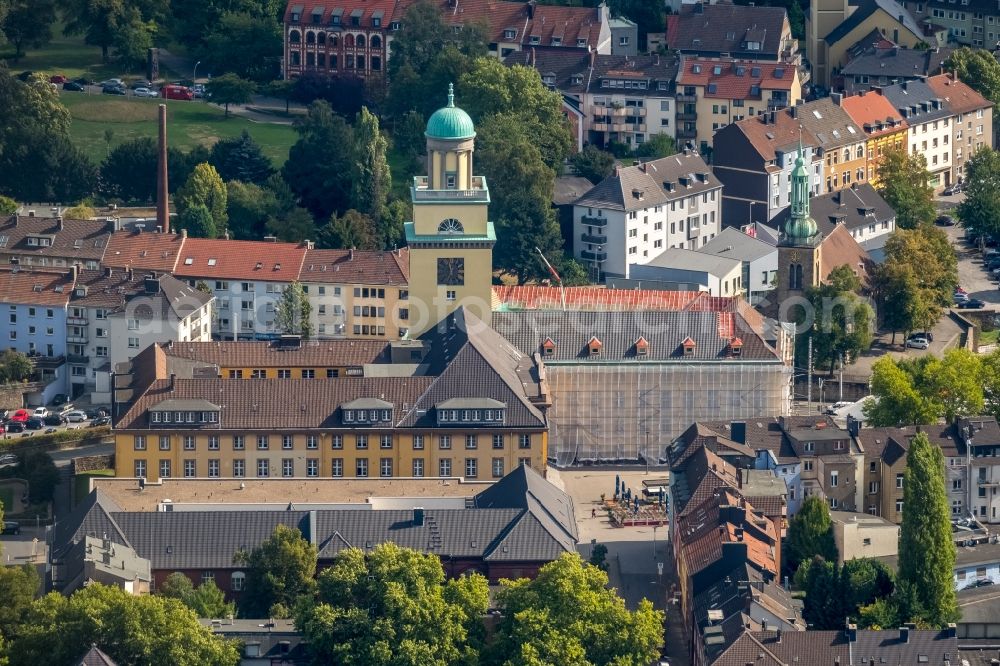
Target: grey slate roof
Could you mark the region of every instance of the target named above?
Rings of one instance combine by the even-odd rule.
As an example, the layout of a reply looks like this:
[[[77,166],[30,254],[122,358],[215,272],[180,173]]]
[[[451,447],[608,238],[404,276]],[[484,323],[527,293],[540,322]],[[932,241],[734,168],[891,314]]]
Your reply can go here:
[[[741,261],[735,258],[723,256],[716,254],[704,254],[698,251],[681,248],[669,248],[653,258],[644,265],[648,266],[698,272],[705,272],[715,276],[724,276],[741,265]]]
[[[62,257],[76,261],[101,260],[106,250],[111,233],[107,222],[96,220],[63,219],[61,226],[57,218],[35,217],[12,215],[0,224],[0,254],[28,254],[33,256]],[[48,246],[28,245],[29,237],[51,237],[52,241]]]
[[[117,663],[95,645],[93,645],[74,666],[117,666]]]
[[[901,47],[882,49],[870,47],[865,52],[848,62],[841,70],[842,75],[849,78],[858,75],[866,75],[870,77],[889,77],[914,78],[936,74],[942,64],[950,55],[953,49],[947,48],[918,50]]]
[[[776,353],[750,326],[739,314],[696,311],[639,311],[635,312],[523,310],[493,313],[493,323],[499,332],[525,354],[540,352],[546,339],[550,338],[555,344],[553,354],[544,356],[545,363],[671,362],[720,361],[727,363],[750,362],[779,362]],[[739,336],[743,343],[741,358],[732,358],[727,354],[730,335]],[[681,344],[688,336],[696,343],[693,355],[684,357]],[[644,356],[637,356],[635,343],[641,336],[648,342],[648,353]],[[602,344],[600,353],[594,357],[589,353],[588,342],[595,336]]]
[[[629,96],[672,97],[680,61],[675,58],[664,55],[642,55],[630,56],[594,54],[593,64],[588,54],[568,49],[549,49],[534,47],[507,55],[503,63],[509,66],[521,65],[535,68],[548,86],[564,94],[575,96],[585,92],[597,93],[610,90],[601,86],[604,79],[628,79],[634,81],[645,81],[646,88],[629,88]]]
[[[910,13],[895,0],[862,0],[852,14],[825,37],[825,41],[829,45],[836,43],[851,32],[856,27],[881,10],[885,12],[894,19],[900,19],[903,26],[920,39],[923,39],[923,33],[919,25]]]
[[[212,569],[233,568],[233,554],[250,549],[265,541],[279,524],[295,527],[318,546],[320,559],[329,559],[347,547],[368,549],[385,542],[446,556],[492,560],[541,562],[553,560],[565,552],[575,552],[577,533],[571,498],[529,468],[522,465],[475,497],[471,506],[464,509],[427,509],[422,526],[415,523],[413,510],[391,510],[242,510],[150,512],[125,512],[97,490],[58,527],[54,544],[54,553],[63,553],[88,534],[109,539],[134,549],[139,556],[150,560],[153,570]]]
[[[755,237],[751,237],[734,227],[727,227],[704,246],[700,247],[697,252],[735,259],[747,262],[755,261],[776,251],[775,246]]]
[[[846,111],[827,97],[790,108],[789,111],[798,122],[818,139],[821,147],[825,150],[829,150],[848,145],[866,141],[866,135],[861,127],[854,122]]]
[[[828,236],[838,224],[843,224],[850,231],[873,224],[895,219],[895,212],[891,207],[868,182],[859,184],[855,183],[849,188],[814,197],[810,200],[811,214],[824,237]],[[784,209],[770,222],[783,226],[789,217],[789,209]]]
[[[576,201],[576,205],[612,210],[628,211],[660,205],[722,187],[721,183],[696,151],[685,150],[675,155],[644,163],[640,165],[620,168]],[[668,192],[667,182],[675,188]],[[682,177],[688,180],[686,185],[681,183]]]
[[[937,93],[925,82],[919,80],[911,80],[882,88],[882,93],[906,120],[910,126],[951,116],[952,112]]]

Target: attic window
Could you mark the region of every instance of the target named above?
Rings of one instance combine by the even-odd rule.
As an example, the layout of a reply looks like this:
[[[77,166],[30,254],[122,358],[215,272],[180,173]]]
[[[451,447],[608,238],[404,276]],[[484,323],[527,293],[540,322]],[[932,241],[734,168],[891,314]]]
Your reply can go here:
[[[261,262],[256,262],[255,269],[255,270],[259,270],[262,269],[263,265],[263,263]]]
[[[784,68],[776,68],[774,71],[774,78],[778,79],[782,79],[784,75],[785,71]]]
[[[637,356],[645,356],[648,354],[649,344],[647,340],[643,337],[641,335],[634,343]]]
[[[582,47],[586,46],[587,42],[586,38],[577,38],[576,45],[577,43],[577,47]]]
[[[717,75],[715,76],[721,75],[722,71],[722,67],[718,65],[717,65],[713,67],[713,75]]]
[[[761,68],[759,67],[752,67],[751,70],[751,76],[757,78],[761,77]]]
[[[193,258],[191,257],[187,257],[186,259],[185,257],[184,264],[187,265],[192,265],[193,263]]]
[[[644,197],[644,193],[641,189],[636,188],[632,190],[632,197],[641,201]]]
[[[695,74],[700,74],[701,72],[701,66],[695,63],[692,67],[692,72]]]
[[[596,336],[592,336],[588,343],[588,348],[590,356],[598,356],[603,346],[601,342]]]
[[[715,94],[717,91],[717,85],[714,83],[709,83],[707,87],[707,92],[710,94]]]
[[[273,270],[277,271],[281,270],[281,264],[279,263],[275,263],[273,269]]]
[[[207,262],[208,267],[209,266],[216,266],[217,262],[217,258],[209,258]]]
[[[531,35],[530,38],[530,43],[533,44],[539,44],[540,42],[540,37],[537,35]]]
[[[508,29],[504,31],[504,38],[508,40],[510,40],[514,39],[516,35],[516,31],[512,29]]]
[[[696,344],[694,340],[690,337],[686,337],[681,344],[683,351],[683,356],[693,356],[695,350]]]
[[[561,45],[561,37],[557,37],[553,36],[552,39],[552,45],[556,46]]]
[[[741,355],[743,343],[739,337],[733,337],[729,342],[729,348],[731,356],[736,357],[740,357]]]
[[[550,338],[546,338],[542,345],[543,355],[546,356],[553,356],[555,352],[556,346],[554,341]]]

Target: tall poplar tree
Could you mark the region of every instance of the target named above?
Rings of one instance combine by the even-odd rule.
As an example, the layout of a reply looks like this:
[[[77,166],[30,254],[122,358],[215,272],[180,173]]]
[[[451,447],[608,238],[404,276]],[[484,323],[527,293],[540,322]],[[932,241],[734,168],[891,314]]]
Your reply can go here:
[[[960,618],[953,579],[956,554],[952,533],[945,484],[944,456],[940,448],[931,444],[925,433],[918,433],[910,443],[904,477],[903,514],[899,540],[899,582],[911,584],[916,594],[920,609],[920,619],[933,626],[943,626]]]
[[[378,224],[383,215],[391,185],[391,176],[386,154],[388,146],[386,138],[380,130],[378,118],[363,107],[357,118],[354,128],[355,142],[355,175],[352,196],[353,208],[371,217]]]

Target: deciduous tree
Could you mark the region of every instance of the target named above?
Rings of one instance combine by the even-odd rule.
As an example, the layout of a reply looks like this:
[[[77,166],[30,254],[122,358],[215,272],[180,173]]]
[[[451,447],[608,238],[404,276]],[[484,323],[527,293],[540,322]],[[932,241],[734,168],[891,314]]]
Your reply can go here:
[[[865,422],[874,427],[893,427],[905,425],[931,423],[936,417],[933,406],[915,387],[913,377],[890,356],[884,356],[874,363],[870,382],[872,397],[865,402],[863,408]]]
[[[362,108],[354,126],[354,159],[353,172],[352,207],[372,218],[378,227],[381,221],[391,187],[391,177],[387,157],[388,142],[380,129],[378,118],[369,112],[367,108]]]
[[[10,566],[0,567],[0,599],[4,600],[0,607],[0,636],[10,640],[16,637],[19,633],[33,602],[40,585],[40,577],[34,565],[26,564],[19,566]],[[3,522],[2,510],[0,510],[0,522]]]
[[[656,133],[650,135],[646,141],[638,146],[636,150],[636,156],[642,158],[657,159],[673,155],[678,152],[675,141],[669,134],[663,133]]]
[[[599,183],[614,173],[615,159],[613,155],[592,145],[587,145],[579,152],[570,157],[570,163],[579,175],[589,180],[594,184]]]
[[[210,28],[205,36],[205,44],[201,52],[206,65],[215,73],[231,73],[262,85],[279,75],[282,53],[282,35],[281,24],[272,16],[266,16],[245,11],[226,11]],[[287,81],[289,88],[294,85],[294,81]]]
[[[64,22],[64,31],[66,35],[83,34],[85,43],[100,47],[103,61],[108,62],[109,50],[115,41],[117,28],[124,16],[126,7],[124,0],[68,0],[61,9]]]
[[[926,157],[922,154],[909,154],[904,148],[898,149],[893,148],[883,151],[877,170],[878,183],[877,190],[896,213],[896,226],[903,229],[912,229],[922,225],[929,224],[934,220],[936,212],[933,200],[933,188],[930,184],[930,174],[927,170]]]
[[[995,104],[1000,104],[1000,64],[989,50],[983,49],[972,49],[968,47],[962,47],[953,51],[944,65],[945,70],[955,72],[958,78]]]
[[[288,159],[283,168],[283,176],[304,207],[311,211],[316,219],[327,219],[335,212],[348,210],[352,190],[352,174],[353,163],[351,151],[343,149],[353,144],[353,134],[351,128],[341,117],[333,113],[329,104],[322,101],[316,101],[310,105],[306,116],[297,123],[295,128],[299,136],[297,142],[291,147]]]
[[[800,563],[808,561],[817,556],[827,561],[837,561],[837,552],[833,537],[831,520],[828,505],[819,496],[811,495],[804,500],[799,510],[789,524],[785,559],[790,571],[795,571]]]
[[[899,580],[912,586],[921,608],[921,619],[932,626],[943,627],[946,623],[958,620],[959,614],[953,580],[953,573],[956,557],[945,485],[945,464],[941,449],[931,444],[925,433],[918,433],[910,442],[904,476],[903,513],[899,542]]]
[[[4,383],[15,382],[20,382],[30,378],[33,372],[33,365],[26,355],[13,349],[7,349],[0,352],[0,382]]]
[[[9,651],[11,666],[33,666],[37,664],[74,664],[92,645],[96,645],[122,666],[168,666],[177,665],[236,666],[240,656],[236,645],[219,639],[199,623],[195,614],[178,600],[156,595],[136,596],[120,588],[94,584],[66,597],[54,591],[33,603]]]
[[[301,605],[296,614],[296,623],[308,638],[311,650],[318,661],[348,666],[424,664],[434,666],[476,663],[483,633],[482,618],[488,607],[489,595],[486,579],[477,574],[446,582],[440,558],[385,542],[368,554],[356,548],[340,551],[333,565],[320,573],[318,602]]]
[[[965,199],[958,207],[958,214],[967,233],[1000,237],[1000,153],[985,146],[973,154],[966,164]],[[995,65],[1000,68],[1000,64],[994,60]]]
[[[248,552],[239,553],[235,560],[247,566],[247,587],[240,604],[241,613],[250,617],[265,617],[273,604],[280,603],[289,608],[293,607],[302,595],[312,595],[316,586],[315,576],[318,553],[317,547],[304,538],[298,529],[278,524],[270,538]]]
[[[179,215],[183,216],[187,210],[197,205],[204,206],[209,212],[217,234],[226,227],[227,219],[227,190],[225,184],[214,167],[206,162],[196,166],[190,177],[178,191],[175,197],[175,202]]]
[[[157,28],[153,21],[145,20],[137,7],[133,6],[127,6],[115,25],[115,33],[113,41],[116,59],[126,73],[131,72],[137,66],[141,68],[146,59],[148,50],[152,47]]]
[[[229,116],[229,104],[241,105],[250,102],[256,89],[255,83],[232,73],[228,73],[212,78],[206,86],[206,90],[212,103],[224,106],[226,118]]]
[[[18,205],[14,199],[6,196],[0,195],[0,215],[10,215],[17,211]]]
[[[15,48],[15,60],[20,59],[28,48],[38,48],[49,42],[52,37],[52,27],[56,21],[56,9],[54,0],[11,0],[6,15],[0,22],[4,36]]]
[[[503,613],[493,641],[485,653],[484,663],[523,666],[543,664],[615,664],[619,666],[644,666],[656,659],[663,637],[663,612],[654,610],[649,600],[643,600],[636,611],[627,610],[623,599],[612,589],[607,588],[607,575],[596,567],[586,564],[575,554],[566,554],[542,567],[534,580],[503,581],[496,600]]]
[[[101,165],[100,172],[100,190],[105,196],[127,202],[152,202],[156,197],[156,174],[158,149],[153,138],[143,137],[124,142],[115,147]]]
[[[328,222],[319,230],[317,246],[326,249],[361,249],[370,250],[379,248],[378,235],[373,222],[369,217],[351,208],[342,215],[333,214]]]
[[[809,338],[813,343],[813,358],[816,366],[828,365],[832,373],[837,362],[842,359],[845,364],[870,347],[873,337],[874,313],[867,301],[858,296],[861,284],[859,279],[848,265],[844,265],[833,269],[825,282],[816,287],[810,287],[806,294],[814,319],[813,329],[807,334],[798,336],[797,355],[806,364]],[[796,315],[803,321],[808,314],[804,309]]]

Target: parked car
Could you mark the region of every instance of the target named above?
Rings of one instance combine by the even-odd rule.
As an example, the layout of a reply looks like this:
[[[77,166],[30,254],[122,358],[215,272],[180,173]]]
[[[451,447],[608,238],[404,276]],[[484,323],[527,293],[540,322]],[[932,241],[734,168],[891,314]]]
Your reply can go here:
[[[979,579],[974,582],[967,587],[974,588],[990,586],[994,585],[994,581],[988,578]]]
[[[109,415],[104,409],[100,408],[92,408],[84,411],[88,419],[93,419]]]
[[[837,413],[837,411],[852,404],[851,402],[847,401],[838,401],[829,406],[824,412],[829,415],[833,415]]]
[[[111,78],[100,83],[101,87],[108,86],[125,87],[124,83],[121,79],[115,78]]]
[[[951,196],[962,192],[962,183],[956,183],[944,189],[941,195],[947,196]]]
[[[135,97],[146,98],[155,98],[159,97],[159,91],[155,90],[145,87],[141,87],[133,90],[133,94]]]
[[[912,337],[906,340],[905,347],[910,348],[925,350],[929,348],[930,341],[925,337],[922,336],[918,337]]]
[[[17,75],[17,79],[23,82],[27,82],[33,74],[33,72],[29,70],[30,71],[24,71]]]
[[[57,426],[63,424],[64,420],[60,415],[53,413],[45,417],[43,420],[46,425]]]
[[[15,535],[20,534],[20,524],[15,521],[3,521],[3,525],[2,534]]]
[[[10,421],[6,426],[6,432],[14,434],[23,432],[25,430],[25,426],[24,422],[20,421]]]
[[[205,85],[200,83],[192,85],[192,91],[195,98],[204,98],[206,91]]]
[[[108,85],[102,86],[102,93],[112,95],[119,95],[123,96],[126,95],[126,90],[124,86]]]
[[[26,409],[19,409],[14,412],[14,414],[10,417],[10,421],[14,422],[18,422],[22,423],[28,420],[31,416],[31,412]]]
[[[56,84],[62,84],[66,83],[69,79],[65,75],[57,74],[49,77],[49,82]]]
[[[32,415],[37,418],[44,419],[49,414],[49,410],[45,406],[41,406],[34,409]]]
[[[96,83],[94,80],[87,77],[78,77],[71,82],[79,84],[82,86],[95,85]]]
[[[50,403],[54,406],[58,406],[63,405],[68,401],[68,395],[59,393],[61,394],[56,394]]]
[[[935,224],[939,226],[954,226],[956,223],[955,219],[949,215],[941,215],[936,218]]]
[[[93,427],[101,426],[110,425],[111,421],[110,417],[106,416],[102,416],[97,418],[92,421],[90,425]]]
[[[63,418],[69,423],[78,423],[87,420],[87,415],[81,410],[74,410],[66,413]]]
[[[960,309],[981,309],[985,307],[986,303],[979,299],[973,298],[969,298],[956,306]]]
[[[14,464],[19,461],[18,456],[14,454],[5,454],[0,457],[0,464],[6,465],[9,464]]]
[[[135,90],[142,88],[151,88],[153,85],[151,81],[145,80],[139,80],[132,82],[129,86],[130,89]]]
[[[29,419],[25,422],[25,427],[30,430],[40,430],[45,426],[43,419],[33,417]]]
[[[184,100],[191,100],[194,98],[194,94],[192,90],[184,86],[170,84],[163,86],[160,90],[160,97],[165,99]]]

